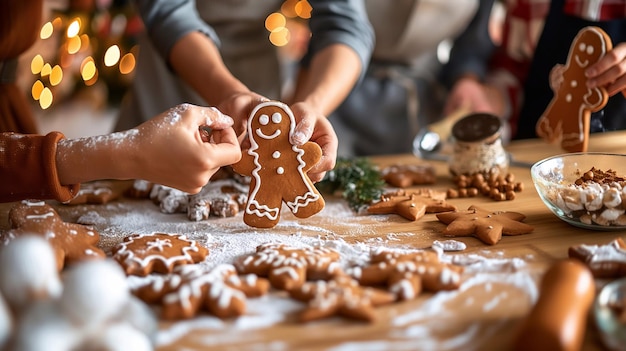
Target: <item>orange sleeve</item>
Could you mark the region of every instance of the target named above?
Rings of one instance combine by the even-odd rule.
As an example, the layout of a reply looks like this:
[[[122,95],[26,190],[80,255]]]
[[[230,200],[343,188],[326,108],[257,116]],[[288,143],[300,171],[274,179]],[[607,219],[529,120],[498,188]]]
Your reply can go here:
[[[57,142],[65,136],[59,132],[52,132],[46,135],[22,134],[9,132],[0,134],[0,202],[16,201],[26,199],[55,199],[62,202],[69,201],[79,192],[80,184],[63,186],[58,178],[56,163]]]

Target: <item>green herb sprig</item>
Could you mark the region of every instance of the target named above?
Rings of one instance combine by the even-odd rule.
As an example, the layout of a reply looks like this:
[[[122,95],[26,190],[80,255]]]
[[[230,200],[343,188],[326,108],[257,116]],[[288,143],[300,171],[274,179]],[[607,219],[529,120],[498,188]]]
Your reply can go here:
[[[357,213],[361,207],[369,204],[374,200],[379,199],[382,193],[385,182],[382,180],[380,172],[368,158],[343,158],[339,157],[337,161],[335,168],[327,173],[323,180],[316,185],[319,191],[333,194],[341,190],[341,196],[347,201],[349,206]]]

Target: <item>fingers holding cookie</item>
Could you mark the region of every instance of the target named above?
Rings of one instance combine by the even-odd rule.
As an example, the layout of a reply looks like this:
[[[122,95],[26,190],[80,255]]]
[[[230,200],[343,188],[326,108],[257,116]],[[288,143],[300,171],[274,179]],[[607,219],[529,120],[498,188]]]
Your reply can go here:
[[[626,43],[620,43],[611,50],[609,51],[597,62],[589,67],[585,72],[586,76],[588,77],[587,84],[588,88],[593,88],[602,86],[606,88],[608,94],[611,96],[626,90]]]

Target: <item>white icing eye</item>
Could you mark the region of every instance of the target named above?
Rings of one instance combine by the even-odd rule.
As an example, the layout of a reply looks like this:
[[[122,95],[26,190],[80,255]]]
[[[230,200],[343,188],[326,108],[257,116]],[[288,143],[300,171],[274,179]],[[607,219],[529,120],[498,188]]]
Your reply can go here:
[[[272,122],[277,124],[281,122],[282,120],[282,115],[279,113],[277,112],[272,115]]]
[[[259,123],[262,125],[267,125],[269,122],[269,116],[265,114],[264,114],[259,117]]]
[[[579,46],[579,51],[584,52],[586,49],[586,44],[584,43],[580,43]]]
[[[586,50],[587,54],[592,55],[594,52],[594,47],[590,45],[589,45]]]

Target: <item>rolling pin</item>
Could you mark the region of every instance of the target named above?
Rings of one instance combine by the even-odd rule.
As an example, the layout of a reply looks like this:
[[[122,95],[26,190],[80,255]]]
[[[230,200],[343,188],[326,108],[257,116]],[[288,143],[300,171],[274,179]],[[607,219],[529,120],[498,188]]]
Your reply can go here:
[[[592,274],[583,263],[570,259],[555,262],[541,279],[539,298],[522,324],[514,342],[515,350],[552,351],[576,351],[580,350],[584,339],[588,314],[595,296],[595,285]]]

